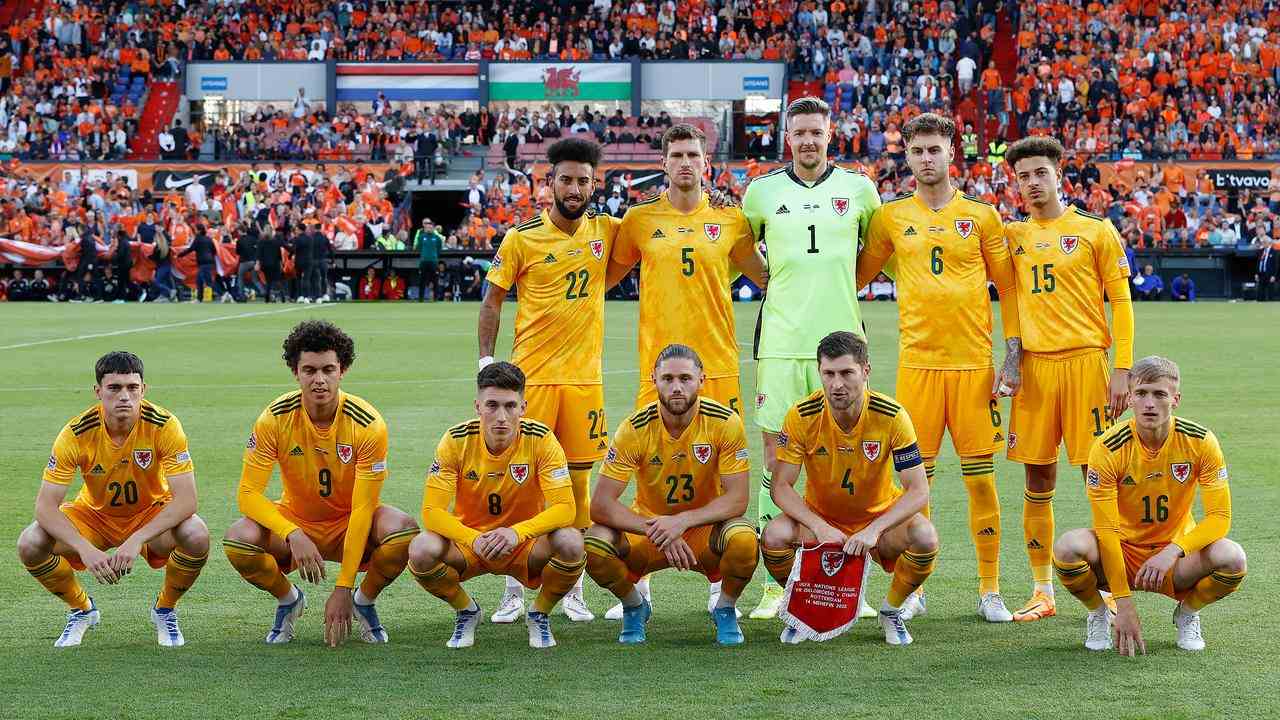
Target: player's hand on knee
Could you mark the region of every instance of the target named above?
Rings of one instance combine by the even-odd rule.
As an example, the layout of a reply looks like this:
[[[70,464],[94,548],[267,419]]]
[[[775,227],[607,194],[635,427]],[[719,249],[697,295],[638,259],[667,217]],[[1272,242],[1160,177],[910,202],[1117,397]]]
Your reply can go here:
[[[106,584],[114,584],[119,580],[119,575],[114,567],[112,557],[100,550],[95,548],[81,553],[81,561],[93,577],[101,583]]]
[[[678,538],[661,548],[663,553],[671,567],[678,570],[693,570],[697,565],[697,560],[691,548],[683,538]]]
[[[351,625],[353,617],[353,596],[350,588],[342,587],[336,587],[325,604],[324,627],[325,642],[331,647],[335,647],[344,642],[351,632]]]
[[[1140,620],[1138,616],[1131,597],[1117,599],[1117,612],[1113,622],[1113,631],[1115,635],[1115,643],[1117,650],[1122,656],[1133,657],[1139,654],[1146,655],[1145,642],[1142,636]]]
[[[880,533],[868,527],[850,536],[844,546],[844,550],[847,555],[863,555],[876,547],[879,539]]]
[[[472,547],[484,558],[488,560],[495,560],[508,554],[518,545],[518,536],[515,531],[507,527],[492,529],[478,537]]]
[[[645,529],[646,535],[656,546],[663,547],[682,537],[687,528],[682,519],[678,516],[656,516],[645,520]]]
[[[325,578],[325,570],[323,558],[315,544],[300,528],[288,534],[287,540],[291,555],[302,579],[313,584],[318,583]]]

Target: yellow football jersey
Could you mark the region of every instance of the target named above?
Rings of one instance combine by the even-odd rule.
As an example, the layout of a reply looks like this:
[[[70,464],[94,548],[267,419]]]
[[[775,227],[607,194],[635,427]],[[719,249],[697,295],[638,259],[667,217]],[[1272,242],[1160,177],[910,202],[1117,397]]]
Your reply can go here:
[[[990,278],[1000,290],[1014,287],[1013,271],[999,213],[993,206],[956,191],[951,201],[938,211],[931,209],[914,193],[889,202],[877,209],[870,220],[864,247],[858,259],[858,288],[870,282],[892,256],[896,257],[900,339],[900,366],[921,369],[984,369],[992,366],[992,313],[987,283]]]
[[[1122,541],[1140,545],[1161,545],[1176,541],[1188,554],[1208,544],[1199,534],[1205,523],[1197,527],[1192,514],[1192,505],[1198,486],[1206,517],[1224,513],[1229,524],[1231,510],[1227,467],[1216,436],[1201,425],[1185,419],[1173,417],[1173,426],[1163,447],[1155,453],[1146,448],[1137,436],[1136,421],[1132,419],[1108,429],[1094,444],[1089,457],[1086,486],[1097,526],[1100,515],[1113,519]]]
[[[511,361],[522,369],[529,384],[600,384],[602,371],[605,275],[620,221],[610,216],[587,213],[573,237],[556,228],[545,209],[539,216],[507,231],[486,277],[490,283],[506,289],[517,288],[518,300]]]
[[[815,392],[789,410],[778,438],[778,461],[805,467],[805,497],[810,508],[833,524],[849,528],[861,527],[889,508],[903,493],[892,474],[922,463],[915,432],[907,413],[898,403],[888,396],[868,390],[864,396],[863,408],[853,429],[848,434],[842,431],[833,418],[822,391]]]
[[[351,515],[353,494],[358,479],[380,485],[387,477],[388,434],[385,422],[370,404],[354,395],[339,390],[339,409],[332,425],[324,431],[315,427],[302,405],[301,391],[294,391],[278,397],[259,416],[250,435],[243,455],[242,492],[259,484],[263,490],[275,464],[280,466],[283,491],[279,502],[300,520],[320,522]]]
[[[740,208],[713,209],[705,195],[695,211],[685,215],[674,208],[665,193],[632,206],[623,218],[613,259],[624,266],[641,261],[638,359],[642,376],[648,376],[662,348],[673,343],[687,344],[699,354],[708,378],[738,376],[739,360],[730,287],[735,259],[754,253],[754,241],[750,226]]]
[[[1031,220],[1007,224],[1005,230],[1014,266],[1023,344],[1025,350],[1040,353],[1050,353],[1092,348],[1108,349],[1112,341],[1104,305],[1104,289],[1108,282],[1129,277],[1130,272],[1119,235],[1110,221],[1071,207],[1061,217],[1048,221]],[[1128,282],[1121,284],[1125,299],[1129,298]]]
[[[42,480],[62,485],[69,485],[78,469],[84,481],[75,501],[105,515],[115,517],[130,517],[158,503],[168,502],[172,497],[166,477],[194,471],[187,440],[180,421],[161,407],[143,399],[140,417],[126,441],[117,448],[107,433],[101,403],[67,422],[56,439]]]
[[[748,453],[743,420],[732,409],[704,397],[699,399],[699,413],[679,438],[671,438],[661,419],[657,401],[634,414],[620,425],[600,471],[600,475],[626,484],[636,479],[636,490],[632,510],[642,516],[673,515],[703,506],[723,494],[722,476],[749,471]]]
[[[546,425],[530,420],[521,420],[519,434],[515,442],[500,455],[491,455],[484,440],[479,418],[451,427],[442,437],[437,447],[435,459],[426,477],[425,497],[429,506],[438,500],[445,509],[450,499],[453,503],[452,514],[467,528],[481,532],[501,527],[512,527],[522,541],[533,535],[523,523],[537,516],[548,504],[567,502],[572,509],[574,502],[567,461],[559,443]]]

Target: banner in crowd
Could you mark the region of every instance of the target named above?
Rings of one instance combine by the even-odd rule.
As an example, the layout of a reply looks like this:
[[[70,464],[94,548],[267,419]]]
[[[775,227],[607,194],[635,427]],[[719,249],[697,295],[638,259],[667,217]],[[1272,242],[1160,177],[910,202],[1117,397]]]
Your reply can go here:
[[[829,640],[842,634],[856,622],[862,593],[870,566],[868,555],[847,555],[841,544],[828,543],[798,549],[787,583],[779,615],[783,622],[800,633],[805,639],[817,641]]]
[[[632,76],[630,63],[563,62],[559,63],[490,63],[489,68],[489,97],[491,101],[549,101],[608,100],[629,102],[632,95]]]
[[[389,101],[479,101],[479,68],[477,63],[336,63],[336,99],[340,102],[374,102],[380,93]]]
[[[60,261],[68,272],[76,272],[81,266],[81,248],[79,243],[53,246],[46,246],[0,237],[0,257],[6,262],[22,267],[38,268]],[[143,284],[152,282],[157,268],[151,256],[156,246],[138,241],[130,241],[131,262],[130,277],[131,282]],[[196,286],[197,266],[195,253],[180,254],[191,246],[188,244],[171,248],[172,276],[191,288]],[[240,262],[234,243],[215,242],[215,273],[221,277],[233,277],[237,271]],[[102,243],[95,243],[99,266],[111,263],[112,247]],[[282,250],[282,268],[284,277],[292,277],[295,273],[291,256]]]
[[[102,182],[111,184],[123,176],[131,187],[140,190],[151,190],[155,193],[182,192],[191,182],[198,182],[211,189],[220,171],[226,170],[233,182],[250,169],[265,175],[269,181],[275,178],[277,164],[285,175],[299,169],[309,179],[317,175],[319,164],[313,162],[279,161],[264,161],[257,163],[175,163],[136,165],[111,164],[23,163],[19,170],[38,180],[46,180],[55,185],[60,185],[69,180],[77,182],[86,177],[93,183]],[[344,168],[352,175],[359,169],[381,179],[392,165],[385,163],[325,161],[325,172],[331,177]]]

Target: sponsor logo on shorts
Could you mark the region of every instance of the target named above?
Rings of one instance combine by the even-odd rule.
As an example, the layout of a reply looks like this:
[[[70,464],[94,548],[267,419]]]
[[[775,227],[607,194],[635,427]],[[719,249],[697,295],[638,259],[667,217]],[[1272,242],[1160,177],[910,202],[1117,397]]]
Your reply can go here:
[[[511,464],[509,467],[509,472],[514,482],[518,484],[523,484],[529,475],[529,464]]]
[[[1096,470],[1090,467],[1087,472],[1086,477],[1087,483],[1089,487],[1096,488],[1100,487],[1100,477]]]
[[[344,464],[349,464],[353,457],[353,447],[348,444],[336,444],[336,453],[340,461]]]
[[[1183,462],[1185,463],[1175,463],[1171,465],[1171,473],[1174,479],[1183,484],[1190,476],[1192,467],[1190,463]]]
[[[993,439],[993,443],[1001,443],[1004,439],[1003,434],[997,430],[994,435]]]
[[[862,441],[862,448],[864,456],[870,461],[874,461],[879,458],[881,451],[881,441]]]
[[[1007,446],[1009,450],[1014,449],[1016,444],[1016,433],[1010,432],[1008,436]]]
[[[149,468],[152,463],[153,457],[153,451],[149,449],[133,450],[133,457],[135,462],[140,468],[145,469]]]
[[[691,448],[694,458],[701,464],[705,464],[711,459],[712,453],[712,446],[709,444],[693,444]]]

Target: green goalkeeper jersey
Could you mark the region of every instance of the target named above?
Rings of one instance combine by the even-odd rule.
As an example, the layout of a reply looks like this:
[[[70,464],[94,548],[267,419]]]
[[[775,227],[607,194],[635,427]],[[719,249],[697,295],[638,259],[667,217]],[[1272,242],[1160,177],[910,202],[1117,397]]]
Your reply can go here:
[[[872,214],[881,203],[874,182],[862,173],[830,165],[824,175],[811,185],[800,179],[789,166],[754,179],[747,188],[742,207],[757,238],[765,243],[770,278],[757,329],[756,358],[814,358],[818,342],[829,333],[841,329],[863,334],[856,294],[855,279],[857,253]]]

